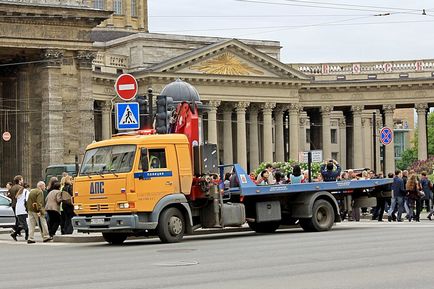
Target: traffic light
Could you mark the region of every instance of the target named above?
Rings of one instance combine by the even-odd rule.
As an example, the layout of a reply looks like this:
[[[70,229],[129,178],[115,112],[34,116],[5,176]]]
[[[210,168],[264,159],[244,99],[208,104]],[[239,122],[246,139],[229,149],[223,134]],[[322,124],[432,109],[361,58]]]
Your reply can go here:
[[[157,96],[157,104],[156,121],[155,128],[157,133],[161,134],[165,134],[170,132],[170,120],[172,112],[173,104],[173,98],[162,95],[158,95],[160,96]]]
[[[149,111],[148,100],[143,96],[138,95],[137,97],[136,95],[136,100],[139,104],[140,124],[140,129],[148,129],[153,127],[146,127],[149,122],[148,120],[149,116]]]

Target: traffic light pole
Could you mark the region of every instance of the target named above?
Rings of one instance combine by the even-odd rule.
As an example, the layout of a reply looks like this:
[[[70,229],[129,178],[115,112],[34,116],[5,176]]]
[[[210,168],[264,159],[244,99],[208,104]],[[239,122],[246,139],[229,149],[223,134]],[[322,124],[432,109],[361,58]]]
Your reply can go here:
[[[153,126],[153,120],[154,116],[153,109],[153,90],[152,88],[148,88],[147,94],[148,98],[148,108],[149,114],[147,126],[148,128],[152,128]]]

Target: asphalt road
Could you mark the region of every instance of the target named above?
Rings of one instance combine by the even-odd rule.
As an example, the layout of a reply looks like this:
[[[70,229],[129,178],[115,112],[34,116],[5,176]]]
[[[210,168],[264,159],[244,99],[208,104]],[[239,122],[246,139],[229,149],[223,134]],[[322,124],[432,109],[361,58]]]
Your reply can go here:
[[[161,244],[158,239],[134,240],[128,241],[122,246],[111,246],[104,243],[73,244],[63,243],[36,244],[28,245],[22,241],[16,242],[0,239],[0,252],[2,268],[0,272],[0,288],[81,288],[207,288],[291,288],[350,289],[361,288],[401,289],[434,288],[434,222],[424,221],[420,223],[387,223],[367,222],[338,224],[332,231],[319,233],[305,233],[298,229],[283,230],[271,235],[261,235],[250,232],[195,236],[185,238],[183,242],[176,244]]]

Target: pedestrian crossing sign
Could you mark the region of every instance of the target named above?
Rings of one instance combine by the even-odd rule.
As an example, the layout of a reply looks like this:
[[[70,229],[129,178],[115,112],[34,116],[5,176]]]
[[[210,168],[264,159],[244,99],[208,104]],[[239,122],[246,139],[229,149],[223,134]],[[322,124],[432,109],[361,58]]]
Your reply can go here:
[[[131,102],[127,103],[116,103],[116,130],[132,130],[140,128],[139,111],[139,103],[135,102]]]

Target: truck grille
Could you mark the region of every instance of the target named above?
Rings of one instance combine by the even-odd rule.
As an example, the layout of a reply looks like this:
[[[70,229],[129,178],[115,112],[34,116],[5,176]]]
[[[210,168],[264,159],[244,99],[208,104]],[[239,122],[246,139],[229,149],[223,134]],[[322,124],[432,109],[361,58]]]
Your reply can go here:
[[[89,211],[106,211],[110,209],[110,208],[109,204],[92,204],[90,205],[89,206]]]

